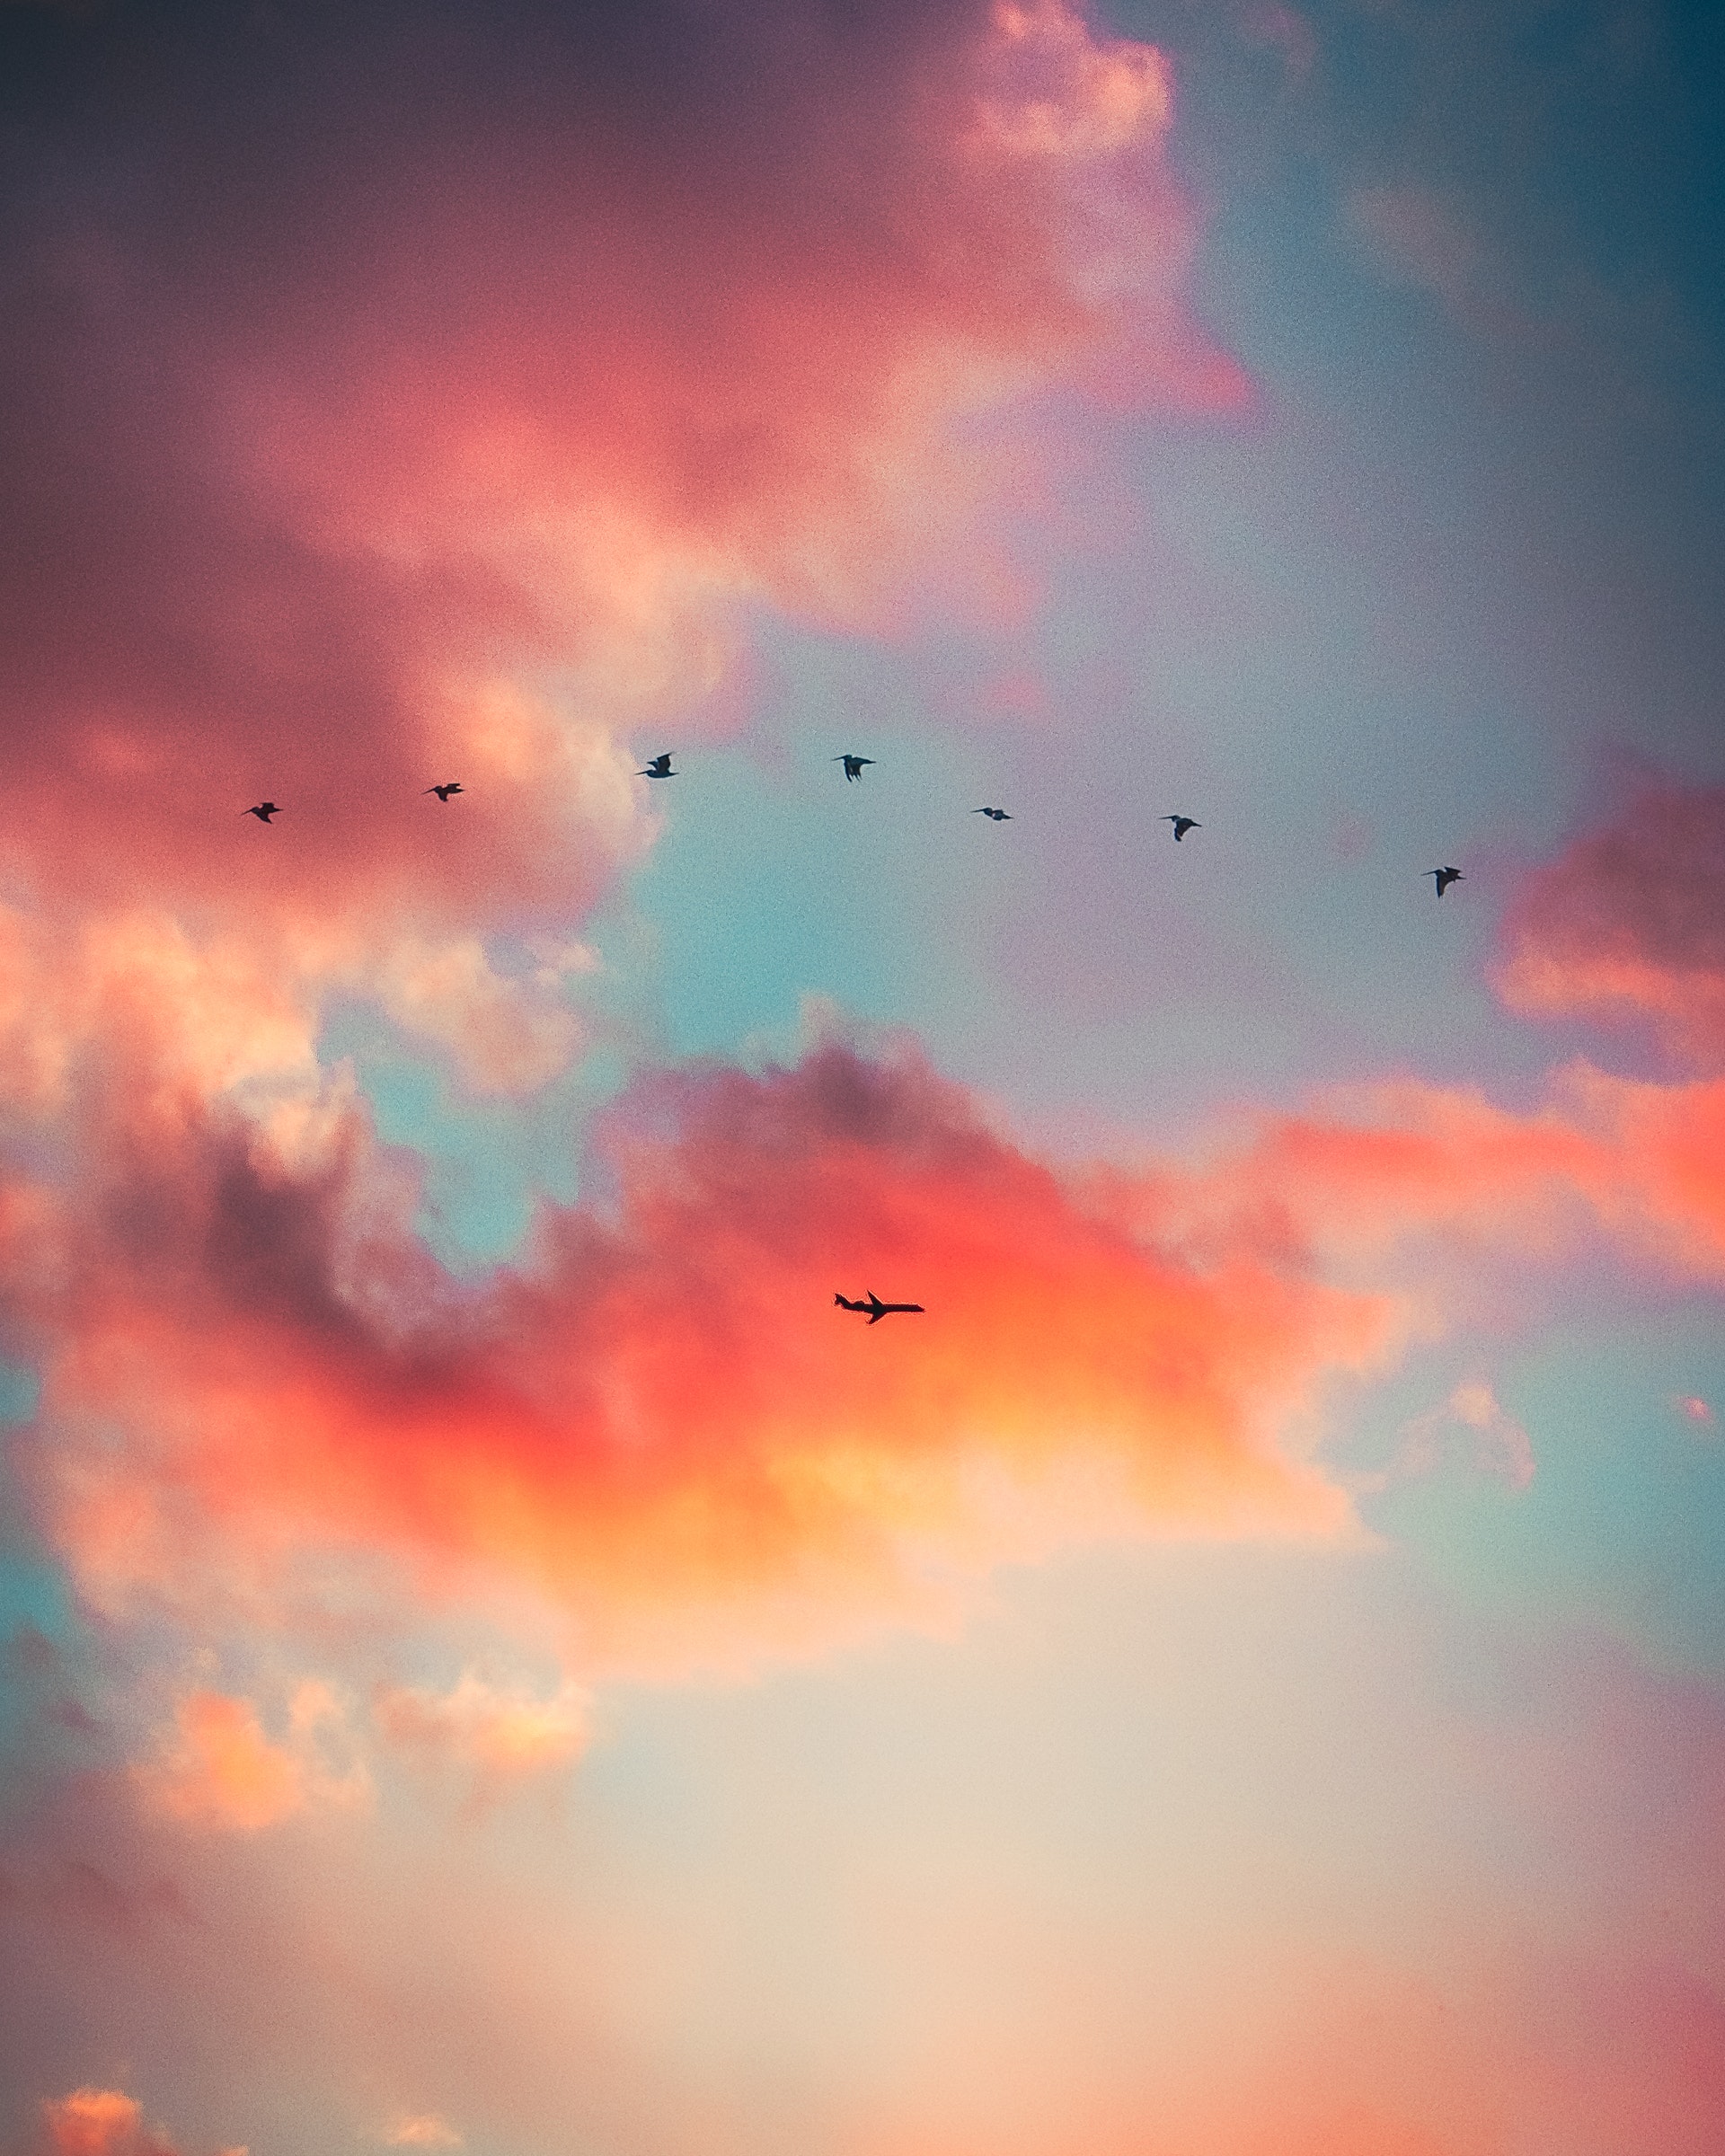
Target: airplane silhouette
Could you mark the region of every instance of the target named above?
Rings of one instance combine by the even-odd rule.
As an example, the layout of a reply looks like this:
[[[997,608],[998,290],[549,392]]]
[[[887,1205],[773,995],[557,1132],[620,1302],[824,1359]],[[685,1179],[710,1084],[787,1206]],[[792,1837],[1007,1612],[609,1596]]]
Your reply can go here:
[[[864,766],[872,764],[874,760],[864,756],[848,753],[830,759],[842,763],[847,783],[859,778]]]
[[[277,804],[270,800],[265,800],[241,812],[257,817],[261,823],[269,824],[273,816],[279,812]]]
[[[1426,872],[1434,877],[1437,895],[1441,899],[1451,882],[1464,879],[1463,872],[1449,865]]]
[[[991,807],[983,807],[973,810],[972,813],[979,813],[995,821],[1013,820],[1009,813],[1001,808]]]
[[[924,1306],[912,1303],[885,1303],[871,1290],[865,1300],[851,1300],[839,1294],[835,1294],[835,1304],[851,1312],[868,1313],[871,1327],[889,1313],[922,1313]]]
[[[424,790],[426,793],[435,793],[442,803],[447,804],[451,796],[464,791],[462,784],[456,781],[441,784],[436,784]]]
[[[1170,821],[1173,826],[1173,836],[1176,842],[1181,841],[1188,831],[1201,826],[1197,820],[1183,815],[1167,815],[1159,819]]]
[[[672,752],[664,752],[650,759],[649,765],[636,774],[651,779],[665,779],[679,775],[671,769]]]

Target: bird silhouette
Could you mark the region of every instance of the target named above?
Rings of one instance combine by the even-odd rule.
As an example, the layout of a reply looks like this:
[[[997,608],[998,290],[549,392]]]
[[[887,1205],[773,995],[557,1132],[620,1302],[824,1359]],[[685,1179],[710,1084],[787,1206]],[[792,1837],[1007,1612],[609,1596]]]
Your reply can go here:
[[[873,764],[874,759],[849,753],[830,759],[842,763],[847,783],[860,778],[863,767]]]
[[[871,1327],[888,1313],[923,1313],[924,1306],[912,1303],[885,1303],[871,1290],[864,1300],[853,1300],[836,1293],[835,1296],[835,1304],[851,1312],[869,1313],[869,1322]]]
[[[424,790],[426,793],[435,793],[442,803],[447,804],[451,796],[464,791],[462,784],[456,781],[445,783],[436,784]]]
[[[1198,821],[1187,816],[1170,814],[1158,820],[1168,820],[1173,826],[1173,837],[1176,842],[1181,841],[1189,830],[1202,827]]]
[[[1013,820],[1009,813],[1001,808],[985,806],[975,809],[971,812],[981,814],[996,822],[1006,820]]]
[[[672,752],[664,752],[650,759],[649,765],[635,774],[652,779],[668,779],[679,775],[671,769]]]
[[[1463,872],[1452,866],[1446,866],[1426,872],[1434,877],[1437,896],[1441,898],[1451,883],[1464,879]]]
[[[277,805],[271,800],[267,800],[251,807],[241,812],[256,817],[262,823],[269,824],[273,817],[279,812]]]

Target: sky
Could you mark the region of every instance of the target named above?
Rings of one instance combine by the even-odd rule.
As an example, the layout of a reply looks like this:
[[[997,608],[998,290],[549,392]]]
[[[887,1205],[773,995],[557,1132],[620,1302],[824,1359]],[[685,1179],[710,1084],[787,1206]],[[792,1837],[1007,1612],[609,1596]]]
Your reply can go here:
[[[1712,2156],[1725,2101],[1725,157],[1719,11],[1635,0],[3,0],[0,49],[0,2143],[2,2156],[270,2156],[384,2148],[556,2156]],[[873,1325],[834,1301],[875,1294],[924,1308]]]

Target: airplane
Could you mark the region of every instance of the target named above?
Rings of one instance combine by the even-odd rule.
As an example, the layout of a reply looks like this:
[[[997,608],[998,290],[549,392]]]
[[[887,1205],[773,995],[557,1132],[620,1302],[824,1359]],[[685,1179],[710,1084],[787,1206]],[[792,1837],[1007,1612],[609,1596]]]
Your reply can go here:
[[[462,784],[457,781],[445,783],[436,784],[424,790],[428,793],[435,793],[442,803],[447,804],[451,796],[464,791]]]
[[[663,752],[650,760],[649,765],[635,774],[652,779],[666,779],[679,775],[671,769],[672,752]]]
[[[865,1300],[851,1300],[839,1294],[835,1294],[835,1304],[853,1312],[869,1312],[869,1325],[876,1324],[884,1315],[897,1313],[921,1313],[924,1306],[912,1303],[885,1303],[871,1290]]]
[[[831,759],[842,763],[847,783],[859,778],[864,766],[872,764],[875,760],[858,755],[847,753]]]
[[[1181,841],[1188,831],[1201,826],[1197,820],[1183,815],[1167,815],[1159,819],[1170,821],[1173,826],[1173,836],[1176,842]]]
[[[262,823],[269,824],[273,817],[279,812],[277,804],[270,800],[265,800],[241,812],[256,817]]]
[[[1444,867],[1425,872],[1434,876],[1437,896],[1441,899],[1448,886],[1455,881],[1464,879],[1463,872],[1451,866]]]

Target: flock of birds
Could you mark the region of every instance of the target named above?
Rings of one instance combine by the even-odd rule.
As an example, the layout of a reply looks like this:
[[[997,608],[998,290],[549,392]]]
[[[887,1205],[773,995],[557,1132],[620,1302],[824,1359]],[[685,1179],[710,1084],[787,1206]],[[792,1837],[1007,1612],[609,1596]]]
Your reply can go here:
[[[911,1303],[884,1303],[871,1290],[862,1299],[848,1298],[841,1293],[835,1294],[835,1306],[865,1315],[871,1327],[889,1314],[924,1313],[923,1304]],[[635,775],[652,781],[675,779],[678,774],[673,767],[673,752],[663,752],[652,757]],[[842,765],[846,783],[856,782],[875,759],[846,751],[830,759]],[[1190,832],[1203,828],[1199,820],[1182,813],[1170,813],[1158,819],[1172,823],[1173,841],[1181,843]],[[1451,884],[1464,879],[1463,872],[1449,864],[1425,872],[1434,879],[1437,897],[1441,899]],[[242,811],[268,826],[281,810],[274,800],[264,800]],[[465,791],[459,782],[438,782],[423,790],[447,806],[451,798]],[[1006,809],[995,806],[982,806],[971,810],[997,823],[1013,819]]]

